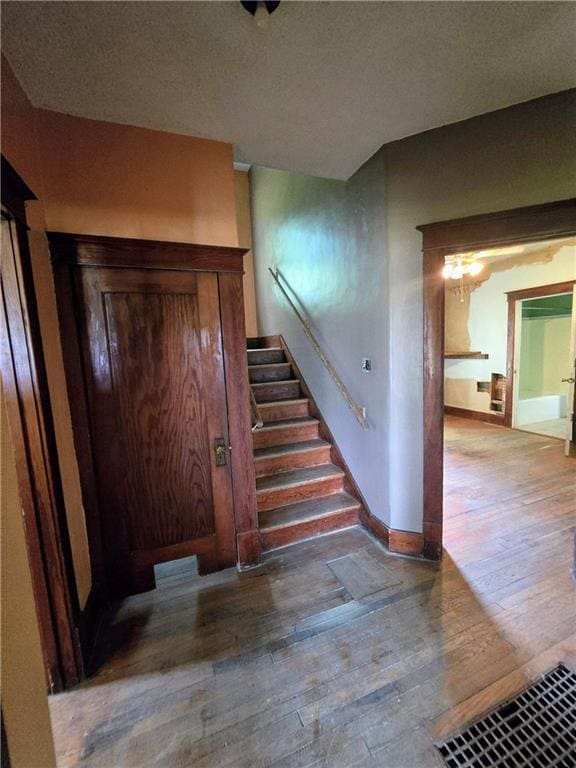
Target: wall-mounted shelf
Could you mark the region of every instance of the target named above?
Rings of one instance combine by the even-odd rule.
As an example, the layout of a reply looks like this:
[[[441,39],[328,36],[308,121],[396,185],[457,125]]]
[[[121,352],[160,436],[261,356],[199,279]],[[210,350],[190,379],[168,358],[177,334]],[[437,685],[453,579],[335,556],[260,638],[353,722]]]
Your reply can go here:
[[[477,352],[445,352],[444,357],[447,359],[488,359],[489,355],[485,353]]]

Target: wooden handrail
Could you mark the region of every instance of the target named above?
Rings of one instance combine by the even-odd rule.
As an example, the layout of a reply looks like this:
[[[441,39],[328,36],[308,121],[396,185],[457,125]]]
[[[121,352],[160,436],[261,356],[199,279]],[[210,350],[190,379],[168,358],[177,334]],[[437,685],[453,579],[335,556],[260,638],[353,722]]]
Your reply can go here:
[[[252,426],[251,431],[253,432],[263,426],[263,421],[251,386],[249,387],[250,397],[251,416]]]
[[[367,421],[365,408],[358,405],[353,398],[332,364],[323,351],[319,343],[311,330],[308,320],[303,317],[280,281],[280,274],[277,267],[275,271],[269,268],[270,273],[299,320],[307,337],[318,355],[336,384],[336,385],[360,424],[365,430],[369,426]]]

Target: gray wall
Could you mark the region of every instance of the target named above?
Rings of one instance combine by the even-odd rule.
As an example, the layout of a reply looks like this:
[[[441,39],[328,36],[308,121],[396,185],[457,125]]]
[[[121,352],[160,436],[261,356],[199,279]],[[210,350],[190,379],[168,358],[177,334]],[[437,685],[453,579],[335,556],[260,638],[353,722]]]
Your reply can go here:
[[[387,276],[383,159],[375,157],[346,182],[322,179],[256,167],[252,172],[252,208],[259,331],[264,335],[282,333],[372,510],[384,519],[388,519],[387,393],[388,389]],[[312,328],[355,400],[366,409],[371,428],[366,431],[359,425],[330,376],[317,356],[268,271],[269,266],[279,268],[311,321]],[[361,369],[361,357],[372,357],[373,373],[364,373]]]
[[[284,334],[373,513],[398,530],[422,530],[422,280],[421,237],[415,227],[420,224],[568,198],[576,195],[576,90],[530,102],[385,145],[346,183],[257,168],[252,171],[253,224],[259,328],[262,334]],[[310,314],[312,324],[355,398],[366,407],[372,428],[366,433],[359,427],[274,287],[266,267],[278,264]],[[361,356],[372,356],[375,370],[371,375],[360,372]]]

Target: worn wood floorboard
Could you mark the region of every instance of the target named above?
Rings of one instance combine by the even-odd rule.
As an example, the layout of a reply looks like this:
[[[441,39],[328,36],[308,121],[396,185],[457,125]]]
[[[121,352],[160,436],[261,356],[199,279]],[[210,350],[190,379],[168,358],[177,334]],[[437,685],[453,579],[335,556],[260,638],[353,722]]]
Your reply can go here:
[[[204,768],[303,767],[426,768],[440,765],[433,743],[517,692],[560,660],[576,665],[576,597],[571,575],[573,538],[576,525],[576,461],[565,458],[558,440],[448,417],[446,429],[445,555],[441,566],[390,555],[358,527],[270,553],[260,569],[241,574],[231,570],[199,578],[193,558],[160,566],[156,591],[128,598],[111,615],[96,673],[76,689],[49,699],[60,768]]]

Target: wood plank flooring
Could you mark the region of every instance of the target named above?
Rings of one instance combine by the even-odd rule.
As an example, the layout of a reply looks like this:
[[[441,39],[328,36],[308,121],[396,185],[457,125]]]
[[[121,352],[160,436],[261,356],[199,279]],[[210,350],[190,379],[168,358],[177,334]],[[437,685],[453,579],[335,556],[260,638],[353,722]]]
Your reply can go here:
[[[231,570],[199,578],[192,559],[162,566],[156,591],[126,599],[109,622],[100,668],[92,678],[74,690],[50,698],[59,765],[108,768],[257,767],[294,768],[298,766],[416,768],[441,765],[432,743],[517,691],[561,658],[576,666],[576,598],[571,574],[576,513],[576,461],[564,458],[560,441],[449,417],[446,429],[446,507],[445,556],[441,566],[389,555],[359,527],[269,553],[261,569],[241,574]]]

